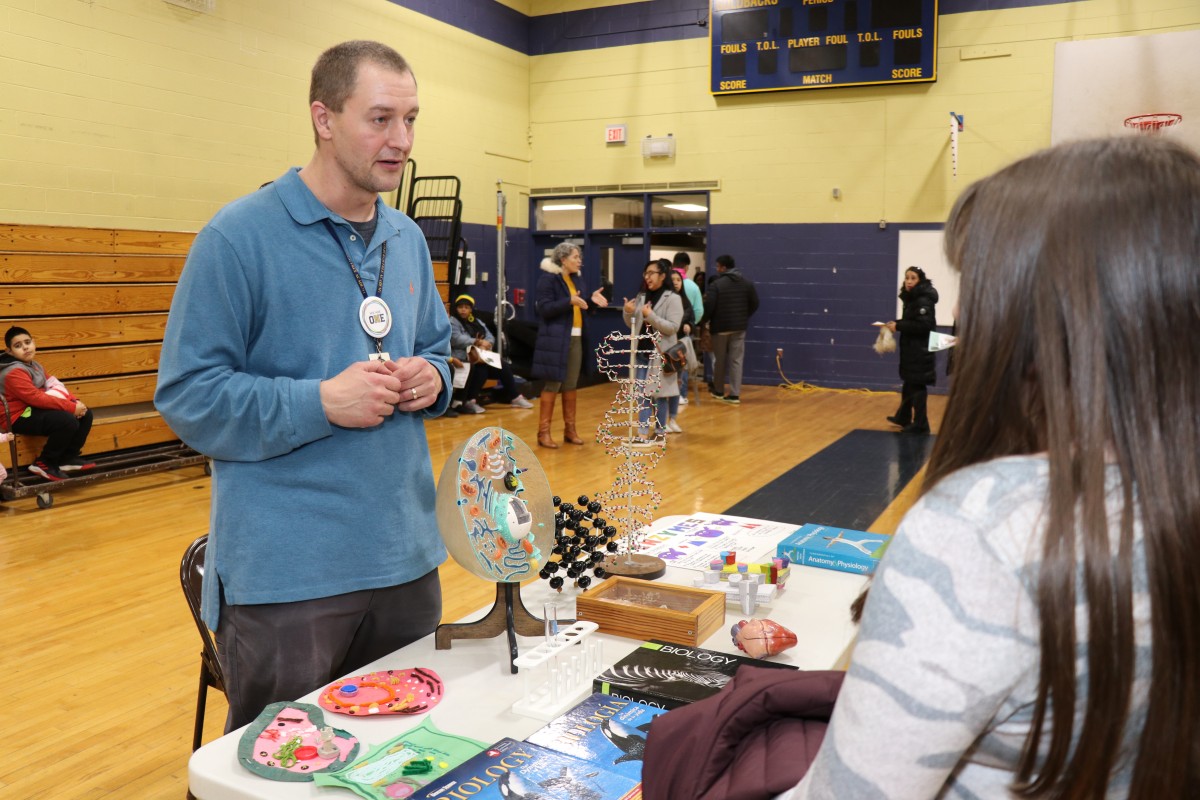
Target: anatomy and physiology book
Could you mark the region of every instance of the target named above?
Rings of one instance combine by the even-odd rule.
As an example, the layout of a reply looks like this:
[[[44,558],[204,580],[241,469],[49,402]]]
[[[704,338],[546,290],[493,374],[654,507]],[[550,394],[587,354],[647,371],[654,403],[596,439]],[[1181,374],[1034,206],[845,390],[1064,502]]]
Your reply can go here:
[[[863,574],[872,574],[893,538],[890,534],[872,533],[809,523],[804,525],[777,544],[776,557],[786,557],[796,564]]]

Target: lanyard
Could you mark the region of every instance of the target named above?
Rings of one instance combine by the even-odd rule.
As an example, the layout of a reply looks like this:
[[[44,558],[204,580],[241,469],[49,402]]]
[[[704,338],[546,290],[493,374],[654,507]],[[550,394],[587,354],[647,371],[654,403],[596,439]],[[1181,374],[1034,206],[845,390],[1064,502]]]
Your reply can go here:
[[[381,244],[381,257],[375,297],[382,299],[382,291],[384,280],[387,246],[386,241]],[[367,300],[370,296],[359,272],[348,255],[342,250],[364,300]],[[340,248],[342,245],[332,224],[328,220],[324,220],[328,229]],[[375,342],[377,353],[382,353],[382,338],[373,337]]]

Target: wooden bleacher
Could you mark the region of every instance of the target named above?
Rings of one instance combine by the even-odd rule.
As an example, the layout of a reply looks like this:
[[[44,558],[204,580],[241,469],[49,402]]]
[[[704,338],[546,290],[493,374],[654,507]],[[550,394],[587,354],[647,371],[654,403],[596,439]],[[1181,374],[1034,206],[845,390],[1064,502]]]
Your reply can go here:
[[[85,483],[205,462],[204,458],[181,443],[152,405],[159,358],[169,307],[195,233],[0,224],[0,331],[16,324],[31,331],[37,346],[37,360],[92,409],[95,421],[84,453],[98,462],[98,470],[50,484],[22,469],[36,458],[44,440],[39,437],[18,437],[13,446],[0,446],[0,460],[11,474],[0,486],[0,500],[36,495],[42,508],[52,505],[51,492]],[[449,264],[444,260],[433,263],[439,294],[449,307]]]
[[[160,351],[172,296],[194,233],[24,225],[0,225],[0,328],[18,325],[31,331],[38,348],[37,360],[93,410],[94,424],[84,453],[90,457],[119,454],[118,459],[99,458],[100,470],[49,485],[17,468],[29,464],[41,450],[41,437],[18,437],[15,447],[0,447],[0,460],[11,472],[1,489],[6,500],[36,494],[42,508],[50,505],[48,491],[137,472],[203,463],[202,457],[183,446],[152,405]]]

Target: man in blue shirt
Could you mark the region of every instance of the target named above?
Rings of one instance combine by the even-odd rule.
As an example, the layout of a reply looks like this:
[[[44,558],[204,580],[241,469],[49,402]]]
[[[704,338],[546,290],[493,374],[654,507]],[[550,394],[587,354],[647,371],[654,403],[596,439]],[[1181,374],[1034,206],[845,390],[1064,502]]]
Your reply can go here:
[[[195,239],[175,295],[163,344],[155,404],[180,438],[214,460],[212,515],[202,616],[216,634],[230,707],[227,731],[250,722],[271,702],[297,698],[433,631],[441,617],[441,595],[437,567],[447,556],[436,526],[434,484],[423,419],[443,413],[449,402],[449,323],[435,284],[427,246],[416,224],[382,202],[378,194],[398,188],[411,149],[418,108],[416,81],[405,59],[389,47],[375,42],[346,42],[323,53],[313,69],[309,107],[317,146],[310,162],[222,209]]]

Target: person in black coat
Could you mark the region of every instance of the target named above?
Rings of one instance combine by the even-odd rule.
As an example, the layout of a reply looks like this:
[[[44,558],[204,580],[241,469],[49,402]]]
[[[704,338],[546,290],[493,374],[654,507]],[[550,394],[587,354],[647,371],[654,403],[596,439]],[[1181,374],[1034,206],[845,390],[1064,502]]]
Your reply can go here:
[[[888,330],[899,333],[899,374],[903,382],[901,403],[894,415],[887,418],[892,423],[901,426],[904,433],[928,434],[930,430],[927,415],[927,387],[936,383],[936,354],[929,351],[929,336],[936,328],[936,306],[939,294],[921,268],[913,266],[905,270],[905,278],[898,297],[903,301],[903,310],[901,319],[887,323]]]
[[[532,375],[546,381],[541,396],[537,445],[553,449],[559,446],[552,438],[551,433],[555,402],[560,391],[562,395],[565,442],[578,445],[585,444],[576,431],[577,381],[583,368],[585,353],[583,332],[586,320],[586,311],[593,306],[606,307],[609,303],[599,288],[590,295],[590,304],[581,274],[582,256],[580,249],[574,244],[560,243],[541,264],[542,273],[537,283],[535,309],[540,320],[533,356]]]
[[[740,404],[740,398],[746,333],[750,318],[759,308],[759,298],[754,284],[742,275],[731,255],[723,254],[716,259],[718,276],[709,283],[703,298],[704,313],[700,324],[709,323],[715,360],[713,382],[710,386],[711,396],[731,404]],[[730,392],[725,394],[725,383],[728,378]]]

